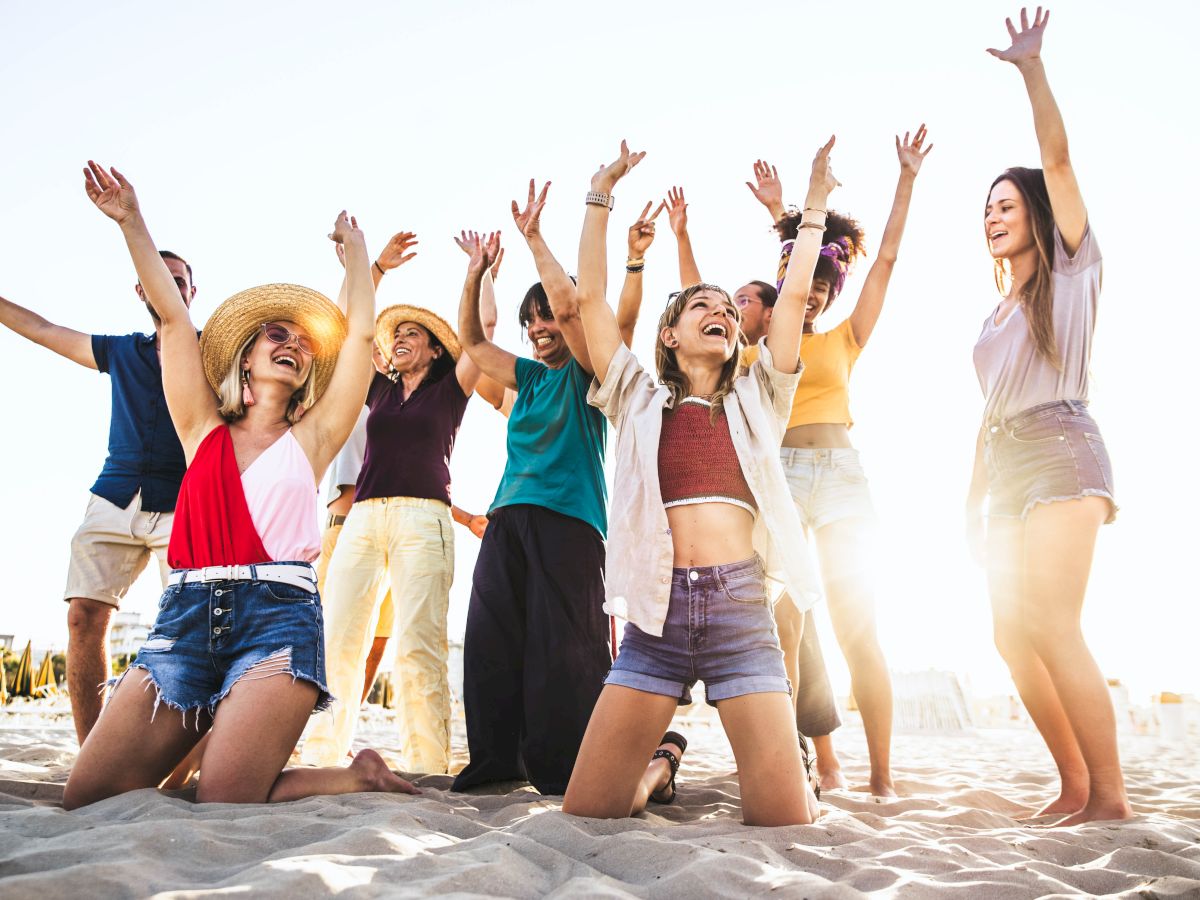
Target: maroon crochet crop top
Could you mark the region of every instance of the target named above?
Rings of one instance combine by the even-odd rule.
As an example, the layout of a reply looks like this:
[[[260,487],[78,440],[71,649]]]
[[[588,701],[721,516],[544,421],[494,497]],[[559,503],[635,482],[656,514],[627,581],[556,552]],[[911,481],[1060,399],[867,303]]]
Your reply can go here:
[[[711,402],[698,397],[686,397],[673,409],[664,409],[658,456],[660,490],[665,507],[712,502],[730,503],[757,514],[757,505],[742,471],[730,434],[728,421],[722,408],[714,424],[710,423]]]

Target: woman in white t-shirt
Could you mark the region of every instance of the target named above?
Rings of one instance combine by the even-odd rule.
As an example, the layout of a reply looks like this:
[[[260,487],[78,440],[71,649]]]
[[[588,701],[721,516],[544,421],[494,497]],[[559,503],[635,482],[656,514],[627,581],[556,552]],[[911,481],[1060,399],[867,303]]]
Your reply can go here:
[[[1007,21],[1012,46],[991,54],[1016,66],[1023,76],[1034,115],[1043,169],[1008,168],[991,184],[983,220],[1003,299],[985,322],[973,355],[986,402],[967,507],[968,534],[978,559],[986,560],[996,642],[1028,711],[1055,760],[1062,781],[1060,794],[1036,814],[1062,816],[1059,826],[1132,817],[1120,769],[1114,715],[1105,680],[1082,635],[1080,617],[1098,529],[1116,515],[1111,467],[1100,432],[1087,410],[1090,351],[1101,278],[1101,258],[1069,157],[1064,124],[1050,89],[1039,53],[1049,15],[1039,7],[1031,25],[1023,8],[1020,31]]]

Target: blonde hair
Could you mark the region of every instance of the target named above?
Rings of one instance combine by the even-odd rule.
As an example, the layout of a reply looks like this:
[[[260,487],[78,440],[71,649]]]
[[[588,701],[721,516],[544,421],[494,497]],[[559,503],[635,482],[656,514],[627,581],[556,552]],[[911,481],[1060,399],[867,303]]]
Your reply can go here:
[[[717,285],[699,283],[688,287],[673,297],[659,318],[655,357],[659,380],[669,389],[674,407],[691,393],[691,387],[686,376],[679,367],[674,348],[667,347],[662,338],[662,331],[666,328],[675,326],[692,298],[702,290],[712,291],[731,301],[728,293]],[[733,320],[738,327],[738,336],[734,351],[722,367],[716,391],[711,398],[710,422],[714,423],[723,406],[723,399],[731,392],[739,370],[741,355],[745,348],[744,338],[740,326],[740,310],[730,301]]]
[[[243,402],[242,363],[257,341],[261,328],[256,330],[233,357],[218,392],[219,407],[218,412],[226,422],[234,422],[246,415],[246,408]],[[293,395],[289,403],[286,415],[289,424],[295,425],[306,410],[312,407],[316,399],[315,360],[304,382]]]

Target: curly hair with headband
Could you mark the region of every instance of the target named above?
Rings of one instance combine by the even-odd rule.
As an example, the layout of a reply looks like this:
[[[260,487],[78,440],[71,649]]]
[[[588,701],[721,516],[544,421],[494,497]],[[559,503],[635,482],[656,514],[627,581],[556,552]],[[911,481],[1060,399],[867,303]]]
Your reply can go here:
[[[824,242],[813,275],[813,281],[824,280],[830,284],[830,293],[826,308],[834,301],[844,285],[846,278],[858,260],[867,256],[864,231],[858,221],[831,209],[827,215]],[[801,218],[801,211],[793,207],[774,226],[783,241],[795,240]]]

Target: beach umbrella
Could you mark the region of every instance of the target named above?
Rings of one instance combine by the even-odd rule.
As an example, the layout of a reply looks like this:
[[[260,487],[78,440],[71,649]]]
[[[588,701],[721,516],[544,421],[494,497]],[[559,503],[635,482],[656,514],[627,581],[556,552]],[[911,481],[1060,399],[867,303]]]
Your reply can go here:
[[[47,696],[55,692],[57,685],[54,675],[51,651],[47,651],[33,680],[32,693],[38,696]]]
[[[20,658],[11,691],[13,696],[20,696],[27,697],[32,696],[32,679],[33,675],[31,659],[31,640],[27,645]]]
[[[8,690],[6,672],[4,665],[3,666],[5,652],[0,648],[0,705],[7,704],[11,698]]]

